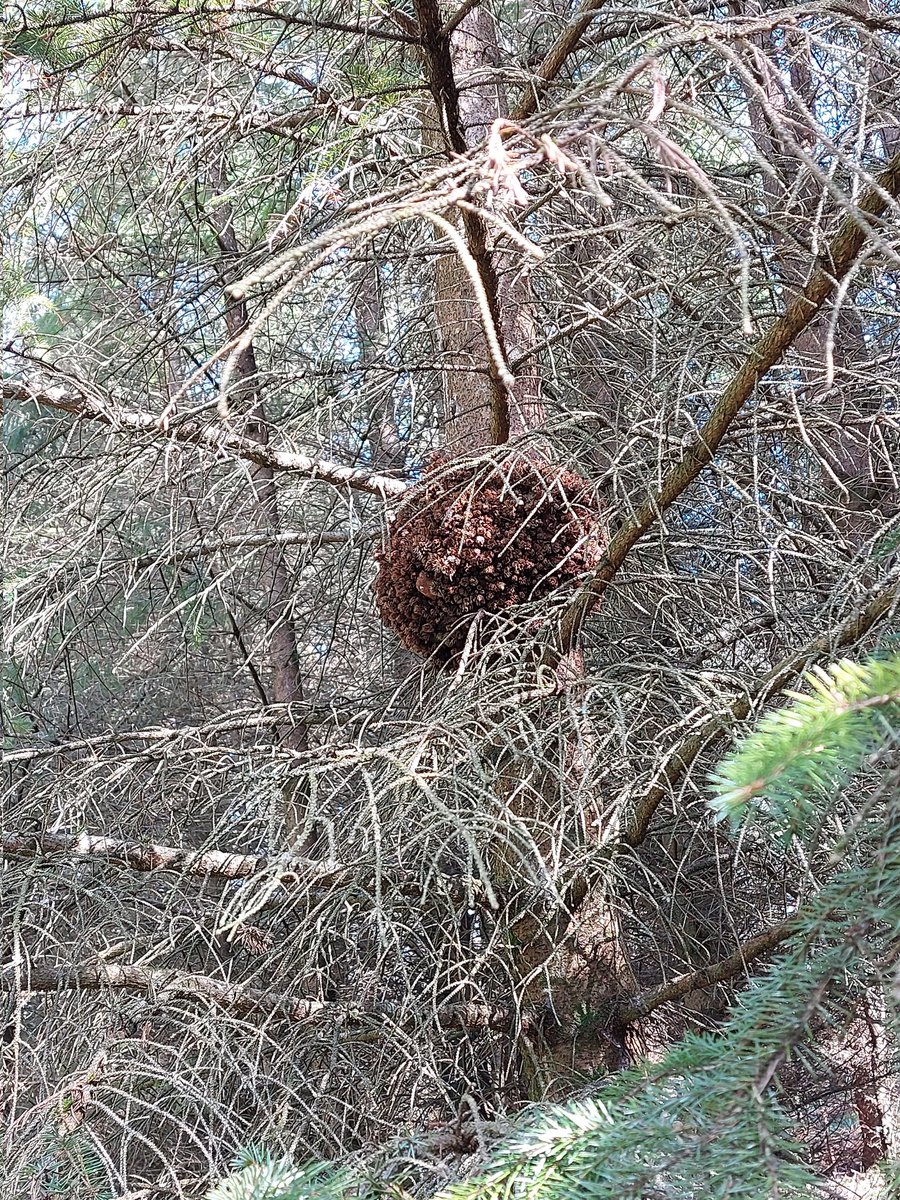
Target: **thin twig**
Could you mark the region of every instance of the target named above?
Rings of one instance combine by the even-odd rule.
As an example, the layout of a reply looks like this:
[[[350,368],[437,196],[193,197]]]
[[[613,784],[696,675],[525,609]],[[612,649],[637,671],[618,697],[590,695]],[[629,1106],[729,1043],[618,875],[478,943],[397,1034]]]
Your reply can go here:
[[[660,803],[671,794],[675,784],[684,777],[699,755],[726,736],[736,724],[746,719],[756,705],[780,692],[796,681],[797,677],[818,659],[831,659],[837,651],[855,643],[892,612],[900,601],[900,582],[894,581],[879,591],[865,607],[855,612],[836,629],[819,636],[781,661],[765,676],[735,699],[725,713],[718,713],[702,724],[673,748],[651,786],[631,808],[623,824],[622,841],[631,846],[641,845],[646,836],[653,816]]]

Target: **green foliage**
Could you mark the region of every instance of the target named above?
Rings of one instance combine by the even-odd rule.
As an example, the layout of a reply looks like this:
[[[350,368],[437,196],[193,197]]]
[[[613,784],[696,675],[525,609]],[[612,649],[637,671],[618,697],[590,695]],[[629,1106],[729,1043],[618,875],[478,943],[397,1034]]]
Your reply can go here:
[[[4,57],[27,59],[49,69],[60,69],[70,66],[77,61],[78,54],[71,44],[67,31],[53,30],[49,35],[38,29],[29,27],[14,32],[4,43],[2,49]]]
[[[893,522],[876,540],[872,552],[872,557],[877,561],[886,559],[900,548],[900,522]]]
[[[816,1176],[805,1164],[786,1113],[770,1085],[782,1063],[788,1061],[807,1034],[813,1017],[837,1019],[842,998],[838,981],[859,968],[860,948],[838,921],[831,925],[819,910],[816,933],[829,944],[812,956],[802,946],[749,989],[742,1005],[719,1036],[690,1034],[657,1065],[624,1073],[594,1096],[576,1104],[543,1111],[503,1146],[487,1174],[449,1190],[443,1200],[503,1200],[510,1196],[542,1200],[681,1200],[776,1196],[797,1199],[815,1194]]]
[[[215,1186],[207,1195],[207,1200],[341,1200],[350,1191],[353,1180],[350,1172],[331,1168],[320,1164],[309,1164],[298,1167],[288,1158],[275,1159],[257,1147],[248,1147],[234,1161],[234,1172]]]
[[[13,655],[7,655],[0,664],[0,697],[2,697],[2,729],[4,747],[7,742],[14,743],[17,736],[26,735],[34,731],[34,719],[21,671]]]
[[[789,950],[747,988],[719,1035],[689,1033],[660,1061],[619,1074],[595,1095],[561,1107],[541,1108],[496,1152],[486,1172],[441,1193],[441,1200],[657,1200],[759,1200],[763,1197],[798,1200],[822,1193],[778,1094],[779,1071],[799,1054],[812,1055],[811,1027],[845,1026],[861,981],[876,979],[900,922],[900,844],[896,836],[897,814],[889,803],[877,819],[859,827],[855,850],[797,917]],[[779,830],[797,830],[859,770],[866,755],[881,744],[893,744],[900,729],[900,657],[857,664],[844,661],[809,676],[811,692],[795,696],[793,705],[764,717],[755,733],[719,766],[712,808],[717,814],[734,816],[756,808],[768,812]],[[290,1200],[315,1196],[336,1200],[351,1184],[348,1176],[263,1160],[250,1163],[211,1193],[208,1200]]]
[[[786,838],[819,823],[828,801],[837,795],[876,747],[893,743],[900,728],[900,656],[858,664],[845,659],[826,669],[816,669],[806,677],[811,690],[808,694],[793,693],[794,704],[764,716],[756,731],[721,764],[714,778],[716,794],[711,806],[720,817],[736,817],[745,813],[752,802],[756,802],[753,815],[766,818],[775,832]]]
[[[73,67],[86,58],[94,58],[95,62],[102,62],[116,45],[116,41],[126,27],[123,21],[104,12],[90,13],[80,5],[64,2],[32,7],[27,16],[18,27],[10,23],[0,43],[0,57],[25,59],[50,71],[62,71]]]
[[[511,1196],[540,1200],[682,1200],[774,1196],[799,1198],[819,1194],[817,1174],[808,1166],[777,1094],[779,1071],[808,1042],[813,1024],[845,1026],[860,980],[878,980],[878,965],[900,924],[900,853],[897,846],[897,814],[889,802],[876,819],[858,827],[854,853],[798,916],[790,950],[742,993],[740,1003],[718,1036],[689,1034],[658,1063],[623,1073],[592,1097],[576,1104],[541,1111],[499,1150],[486,1174],[447,1191],[443,1200],[506,1200]],[[712,808],[719,816],[766,811],[780,832],[799,830],[858,772],[873,749],[895,744],[900,728],[900,657],[857,664],[845,661],[810,676],[811,693],[795,696],[793,705],[764,717],[755,733],[718,767]]]
[[[114,1194],[109,1181],[109,1174],[93,1140],[77,1131],[68,1133],[48,1128],[39,1150],[29,1167],[26,1176],[32,1187],[31,1194],[40,1195],[48,1200],[112,1200]],[[63,1106],[63,1115],[68,1110]]]

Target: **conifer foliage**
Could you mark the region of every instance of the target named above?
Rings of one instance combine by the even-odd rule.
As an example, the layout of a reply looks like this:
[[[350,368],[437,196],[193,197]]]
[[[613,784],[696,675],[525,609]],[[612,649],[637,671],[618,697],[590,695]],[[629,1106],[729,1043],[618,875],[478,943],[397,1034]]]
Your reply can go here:
[[[0,400],[5,454],[0,689],[0,1200],[192,1200],[244,1196],[553,1198],[855,1195],[887,1184],[900,1144],[896,1021],[898,624],[900,600],[900,10],[893,0],[21,0],[0,20]]]
[[[900,655],[856,663],[846,660],[807,675],[807,689],[790,705],[767,714],[716,771],[710,807],[719,815],[780,843],[799,837],[810,850],[829,828],[828,812],[840,789],[855,786],[864,770],[873,777],[873,790],[854,815],[852,829],[833,836],[827,851],[842,864],[822,889],[793,915],[782,952],[742,995],[738,1009],[716,1035],[688,1035],[658,1063],[627,1072],[569,1105],[534,1110],[473,1178],[440,1192],[441,1200],[637,1200],[779,1196],[791,1200],[834,1193],[810,1165],[784,1095],[783,1075],[791,1063],[809,1053],[816,1031],[843,1024],[862,984],[878,981],[888,988],[888,1027],[894,1036],[900,1031],[897,955],[900,911]],[[210,1200],[303,1200],[326,1195],[305,1178],[298,1183],[286,1166],[263,1185],[245,1173],[241,1190],[210,1193]],[[883,1162],[868,1194],[893,1195],[895,1163]],[[363,1195],[378,1194],[371,1184],[355,1180]]]

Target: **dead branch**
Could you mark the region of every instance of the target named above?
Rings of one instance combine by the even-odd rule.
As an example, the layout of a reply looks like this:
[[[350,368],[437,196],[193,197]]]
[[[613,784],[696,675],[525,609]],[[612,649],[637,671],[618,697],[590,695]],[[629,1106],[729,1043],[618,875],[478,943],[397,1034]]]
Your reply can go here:
[[[683,974],[668,982],[649,989],[617,1008],[615,1018],[618,1023],[630,1024],[647,1016],[662,1005],[681,998],[692,991],[710,987],[717,983],[732,979],[745,972],[749,963],[786,941],[796,929],[796,921],[790,918],[751,937],[732,954],[721,960],[706,967]]]
[[[324,1001],[275,993],[243,984],[229,984],[209,976],[178,971],[108,963],[98,963],[63,966],[40,963],[24,963],[16,974],[8,965],[0,976],[0,992],[13,993],[23,992],[100,991],[106,988],[141,992],[160,1003],[176,1000],[205,1001],[239,1017],[274,1017],[296,1022],[340,1019],[344,1023],[380,1022],[385,1019],[396,1024],[419,1024],[431,1014],[419,1008],[404,1010],[391,1006],[363,1007],[340,1001]],[[432,1014],[442,1028],[486,1029],[504,1031],[533,1022],[535,1018],[506,1006],[467,1002],[437,1008]]]
[[[535,112],[539,100],[549,85],[558,75],[567,58],[576,50],[585,32],[597,13],[605,4],[607,0],[584,0],[576,16],[559,37],[535,71],[534,76],[522,98],[512,114],[512,119],[516,121],[524,120]]]
[[[331,860],[317,860],[288,854],[276,858],[235,852],[175,847],[158,844],[129,842],[105,836],[73,835],[45,832],[5,833],[0,840],[0,855],[13,858],[37,858],[55,856],[115,864],[140,872],[166,871],[185,876],[230,879],[245,879],[266,873],[294,891],[308,887],[323,889],[359,882],[376,874],[373,868],[351,866]],[[394,892],[409,896],[422,896],[426,889],[422,880],[409,872],[390,868],[378,875],[379,893]],[[463,898],[479,891],[479,881],[460,875],[444,876],[444,885],[449,894]]]
[[[135,730],[111,731],[85,738],[4,752],[0,757],[0,763],[26,762],[61,755],[81,754],[109,747],[147,742],[173,748],[180,743],[197,745],[203,739],[241,730],[271,728],[287,720],[300,724],[322,724],[338,720],[339,708],[325,705],[316,706],[294,702],[290,704],[271,704],[263,711],[249,710],[226,713],[212,721],[199,725],[175,727],[158,726]]]
[[[449,37],[465,18],[471,10],[481,3],[481,0],[464,0],[460,6],[445,22],[441,28],[440,33],[442,37]]]
[[[356,874],[350,868],[340,863],[283,857],[278,859],[226,851],[187,849],[156,844],[132,843],[108,837],[37,832],[4,834],[0,840],[0,851],[4,856],[37,858],[48,856],[60,856],[114,863],[141,872],[168,871],[183,875],[232,879],[244,879],[269,871],[275,876],[296,883],[340,883]]]
[[[610,543],[603,563],[565,612],[560,625],[560,641],[565,652],[576,643],[583,621],[601,598],[633,547],[713,460],[719,444],[760,381],[773,366],[780,361],[847,274],[860,253],[873,226],[872,222],[883,216],[900,192],[900,155],[896,155],[860,200],[858,207],[847,214],[834,240],[819,254],[819,264],[804,288],[757,343],[727,386],[707,420],[680,459],[667,473],[658,491],[648,498],[620,529]]]
[[[652,785],[633,806],[624,824],[622,839],[627,845],[638,846],[644,840],[654,813],[665,797],[671,795],[673,785],[685,775],[700,753],[725,737],[735,724],[746,719],[756,705],[779,693],[796,681],[797,677],[817,660],[830,660],[837,651],[855,644],[882,619],[892,613],[900,600],[900,583],[896,579],[879,590],[869,604],[853,614],[836,629],[824,633],[781,661],[766,675],[733,701],[729,709],[712,717],[675,746]]]
[[[44,595],[50,586],[57,589],[83,582],[93,584],[106,574],[135,573],[154,568],[179,565],[199,559],[210,558],[225,551],[252,551],[269,547],[307,546],[314,550],[327,545],[344,545],[354,541],[365,544],[376,536],[373,531],[361,530],[352,532],[322,531],[311,533],[304,531],[286,530],[279,533],[246,534],[223,538],[204,538],[193,545],[182,548],[162,547],[137,557],[82,560],[72,563],[50,563],[15,586],[16,595],[20,598],[38,590]]]
[[[104,424],[114,429],[197,446],[222,458],[241,459],[273,470],[291,472],[341,488],[348,488],[377,495],[384,499],[400,495],[408,488],[405,481],[287,451],[274,450],[250,438],[229,432],[219,423],[203,423],[193,420],[171,425],[167,431],[163,430],[157,417],[123,409],[85,394],[77,395],[67,387],[43,384],[36,380],[22,381],[5,381],[0,384],[0,396],[6,401],[17,403],[33,403]]]

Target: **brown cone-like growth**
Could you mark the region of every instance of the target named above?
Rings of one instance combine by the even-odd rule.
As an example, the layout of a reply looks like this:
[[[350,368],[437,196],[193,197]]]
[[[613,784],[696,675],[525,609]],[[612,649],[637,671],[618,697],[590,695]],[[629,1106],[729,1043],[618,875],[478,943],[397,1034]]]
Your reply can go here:
[[[479,613],[495,614],[547,594],[591,570],[599,562],[605,542],[600,517],[585,480],[572,472],[521,457],[500,463],[452,466],[437,455],[404,499],[392,523],[388,546],[377,555],[380,566],[374,588],[382,621],[395,630],[408,648],[442,663],[452,662],[463,648],[473,617]]]

